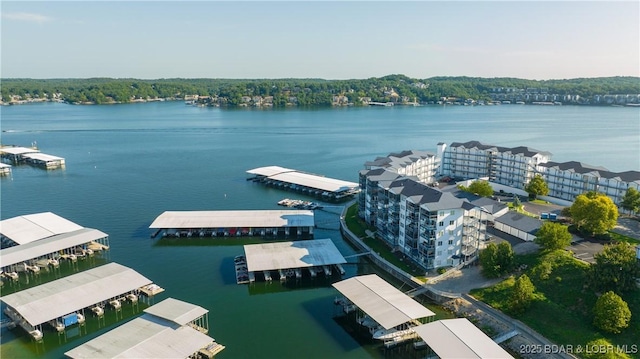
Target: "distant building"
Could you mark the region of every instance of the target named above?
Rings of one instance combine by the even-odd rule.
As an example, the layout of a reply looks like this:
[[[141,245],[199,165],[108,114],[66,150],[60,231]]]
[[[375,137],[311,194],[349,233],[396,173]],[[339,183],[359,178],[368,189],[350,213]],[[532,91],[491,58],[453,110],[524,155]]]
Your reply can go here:
[[[391,153],[385,157],[378,157],[373,161],[365,162],[365,169],[373,169],[382,168],[392,172],[407,176],[416,176],[420,182],[431,183],[435,182],[437,170],[440,164],[440,159],[434,153],[425,151],[413,150],[407,150],[397,153]]]
[[[549,187],[549,196],[569,201],[574,201],[577,196],[586,192],[593,191],[605,194],[613,200],[619,207],[626,192],[630,187],[640,191],[640,171],[612,172],[603,167],[589,165],[574,161],[560,163],[554,162],[540,163],[537,167],[537,171],[543,176]]]
[[[455,178],[471,179],[476,178],[487,178],[493,182],[519,189],[523,189],[530,179],[534,177],[537,164],[548,162],[553,154],[522,146],[511,148],[484,144],[478,141],[471,141],[463,143],[455,142],[448,147],[444,144],[439,144],[438,151],[443,153],[440,175]]]

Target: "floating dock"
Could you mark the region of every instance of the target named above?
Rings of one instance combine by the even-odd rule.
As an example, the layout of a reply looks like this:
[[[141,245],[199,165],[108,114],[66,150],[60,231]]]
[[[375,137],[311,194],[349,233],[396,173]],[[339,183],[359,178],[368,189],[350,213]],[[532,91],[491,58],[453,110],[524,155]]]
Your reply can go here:
[[[156,234],[160,232],[163,237],[224,237],[247,236],[307,239],[313,237],[313,230],[315,226],[314,213],[310,210],[247,210],[243,211],[166,211],[156,218],[149,228],[156,230]]]
[[[0,221],[0,240],[3,248],[17,245],[21,245],[56,235],[75,231],[85,228],[77,224],[50,212],[39,213],[19,216]]]
[[[8,161],[15,165],[23,164],[24,163],[47,169],[63,168],[65,165],[65,159],[61,157],[41,153],[37,148],[31,148],[15,146],[4,146],[0,148],[0,156],[3,160]]]
[[[210,359],[226,348],[207,335],[209,331],[208,318],[208,310],[196,305],[170,298],[163,301],[144,310],[143,315],[79,346],[65,353],[67,357],[75,359],[127,358],[153,359],[158,358],[195,358],[203,356]]]
[[[48,323],[60,332],[65,330],[68,326],[81,323],[84,318],[84,310],[88,308],[105,307],[107,303],[127,301],[127,294],[139,294],[141,288],[153,285],[151,281],[132,269],[116,263],[110,263],[105,265],[1,297],[0,300],[6,304],[5,314],[18,326],[22,327],[26,331],[36,340],[41,340],[43,336],[43,325]]]
[[[252,169],[245,172],[249,175],[248,180],[254,181],[275,187],[299,192],[310,195],[332,200],[343,200],[351,197],[359,192],[359,184],[357,183],[340,180],[281,167],[277,166],[268,166]]]
[[[278,205],[300,209],[305,209],[310,210],[320,209],[324,208],[320,205],[314,202],[294,199],[285,198],[277,203]]]
[[[333,242],[329,239],[315,239],[317,240],[272,243],[245,245],[244,247],[246,258],[247,275],[250,276],[254,273],[277,272],[282,280],[289,278],[301,279],[303,275],[303,269],[307,269],[311,276],[315,276],[318,272],[317,268],[345,263],[346,261]]]
[[[11,174],[12,170],[12,166],[8,164],[2,163],[0,161],[0,176],[8,176]]]

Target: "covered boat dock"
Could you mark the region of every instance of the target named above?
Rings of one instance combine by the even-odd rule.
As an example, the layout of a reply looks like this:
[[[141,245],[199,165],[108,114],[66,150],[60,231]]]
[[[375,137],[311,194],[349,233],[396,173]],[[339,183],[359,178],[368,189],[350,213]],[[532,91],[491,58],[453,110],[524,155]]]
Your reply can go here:
[[[48,169],[52,169],[65,166],[65,159],[61,157],[41,153],[37,148],[33,148],[14,146],[5,146],[0,148],[0,157],[5,160],[15,165],[25,163]]]
[[[92,269],[17,292],[0,298],[6,305],[5,312],[15,325],[21,327],[26,331],[36,340],[41,340],[43,336],[43,324],[48,323],[59,333],[63,333],[68,326],[77,324],[83,325],[85,320],[84,309],[89,307],[93,313],[104,313],[104,308],[108,304],[117,311],[121,308],[120,303],[127,300],[137,302],[140,289],[154,284],[148,279],[132,269],[116,263],[110,263]]]
[[[482,358],[486,359],[513,358],[510,354],[485,334],[466,318],[441,320],[421,325],[414,328],[415,331],[436,355],[441,358]]]
[[[84,228],[83,227],[51,212],[38,213],[14,217],[0,221],[0,239],[2,244],[2,248],[18,245],[22,245],[56,235],[76,231]]]
[[[286,242],[270,243],[247,245],[244,246],[246,261],[246,265],[248,273],[265,273],[270,274],[271,271],[278,272],[281,280],[291,277],[302,278],[302,269],[307,269],[313,278],[319,273],[324,273],[329,276],[333,274],[333,266],[337,267],[339,273],[344,274],[341,265],[347,262],[334,244],[331,239],[315,239],[317,240]]]
[[[333,200],[339,200],[347,198],[359,192],[359,187],[358,183],[350,182],[326,177],[277,166],[267,166],[246,171],[250,177],[248,179],[268,185],[289,190],[301,192],[307,194]]]
[[[67,357],[76,359],[87,358],[154,358],[195,358],[201,356],[211,358],[226,348],[207,335],[209,330],[208,319],[208,311],[202,307],[171,298],[169,298],[144,310],[145,314],[79,346],[65,353]]]
[[[42,267],[52,266],[57,267],[61,259],[67,259],[73,261],[79,257],[90,256],[96,254],[100,255],[109,249],[109,242],[108,235],[98,230],[89,228],[83,228],[78,230],[70,232],[55,235],[39,240],[20,245],[14,246],[0,250],[0,265],[3,274],[18,273],[22,271],[26,272],[30,270],[36,272]]]
[[[309,210],[245,210],[243,211],[166,211],[155,219],[149,228],[156,230],[154,237],[161,231],[163,237],[217,237],[240,236],[279,237],[284,238],[290,237],[304,239],[313,237],[313,231],[315,224],[313,211]]]
[[[349,313],[358,308],[365,314],[358,313],[357,319],[360,324],[367,326],[373,338],[383,340],[387,343],[393,344],[417,337],[413,330],[417,326],[422,324],[424,320],[435,317],[435,313],[402,292],[375,274],[370,274],[351,278],[332,284],[347,299],[337,300],[336,304],[342,304],[345,312]]]

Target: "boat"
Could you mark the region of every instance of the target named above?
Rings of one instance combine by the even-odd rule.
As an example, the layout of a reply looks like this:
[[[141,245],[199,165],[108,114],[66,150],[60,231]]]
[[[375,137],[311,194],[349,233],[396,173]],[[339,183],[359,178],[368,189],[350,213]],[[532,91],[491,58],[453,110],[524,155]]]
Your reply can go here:
[[[263,272],[265,279],[265,281],[272,281],[272,279],[270,271],[266,270],[264,271]]]
[[[321,266],[323,267],[324,272],[326,276],[331,276],[332,274],[331,268],[329,266],[325,265]]]
[[[113,307],[113,308],[117,310],[121,308],[121,304],[119,300],[113,300],[108,303]]]
[[[296,268],[294,269],[295,277],[298,279],[302,278],[302,270],[300,268]]]
[[[102,307],[98,306],[94,306],[96,307],[92,307],[91,310],[95,315],[99,317],[103,315],[104,315],[104,311]]]
[[[345,271],[341,264],[336,264],[336,266],[341,275],[344,275],[345,273]]]
[[[126,295],[127,300],[128,300],[132,303],[136,303],[138,301],[138,297],[137,295],[133,293],[130,293]]]
[[[382,340],[388,340],[392,339],[396,337],[401,337],[415,333],[413,328],[405,324],[400,325],[400,326],[388,329],[380,328],[373,333],[373,339]]]

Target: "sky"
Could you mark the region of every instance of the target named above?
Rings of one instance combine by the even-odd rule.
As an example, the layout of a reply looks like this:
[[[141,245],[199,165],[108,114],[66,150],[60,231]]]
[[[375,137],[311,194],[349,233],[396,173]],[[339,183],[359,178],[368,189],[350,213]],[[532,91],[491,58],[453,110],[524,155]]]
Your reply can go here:
[[[507,77],[539,80],[613,76],[640,76],[640,1],[427,1],[237,1],[233,2],[207,1],[182,2],[166,1],[1,1],[0,6],[1,19],[0,78],[80,78],[99,77],[148,79],[171,78],[232,78],[237,79],[286,78],[359,79],[396,74],[422,79],[438,76]]]

